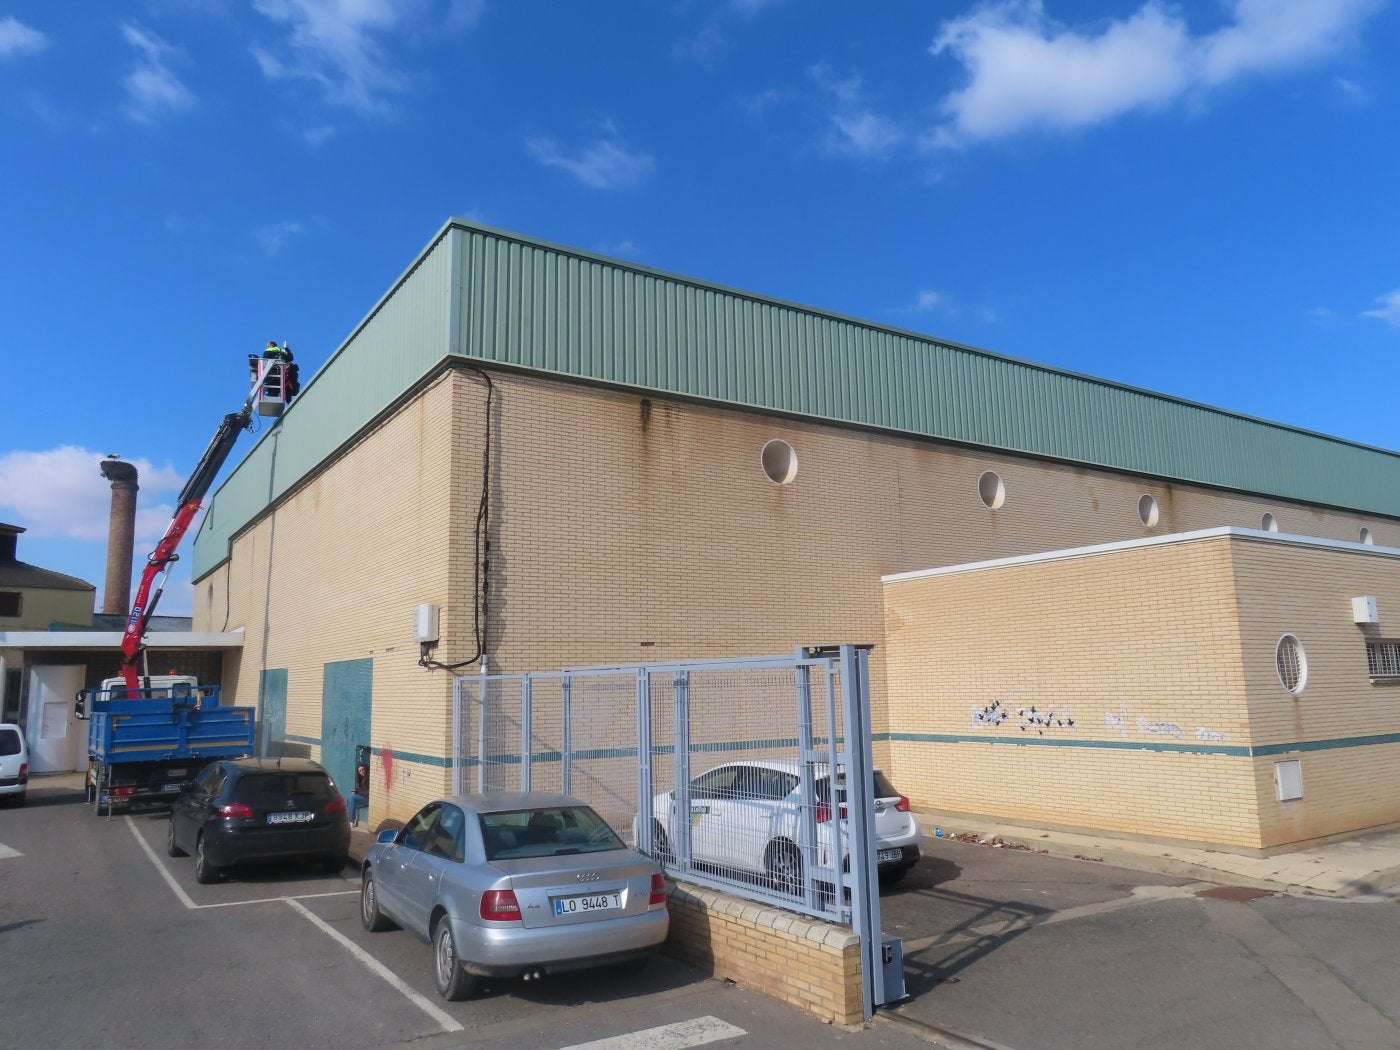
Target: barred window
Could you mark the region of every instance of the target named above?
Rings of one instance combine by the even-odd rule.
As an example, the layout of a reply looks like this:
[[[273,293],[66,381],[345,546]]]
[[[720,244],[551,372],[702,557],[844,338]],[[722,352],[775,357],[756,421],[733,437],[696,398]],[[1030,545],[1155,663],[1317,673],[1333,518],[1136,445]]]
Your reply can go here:
[[[1392,640],[1367,640],[1367,653],[1368,672],[1371,678],[1400,678],[1400,641]]]
[[[1307,680],[1307,659],[1301,643],[1297,637],[1291,634],[1286,634],[1279,639],[1276,650],[1276,667],[1280,681],[1289,692],[1296,695],[1302,692]]]

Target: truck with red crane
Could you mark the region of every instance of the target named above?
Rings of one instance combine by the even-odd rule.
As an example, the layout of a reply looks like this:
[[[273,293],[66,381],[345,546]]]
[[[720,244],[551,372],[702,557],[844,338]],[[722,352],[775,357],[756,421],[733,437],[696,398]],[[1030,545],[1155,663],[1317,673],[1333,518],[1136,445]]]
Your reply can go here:
[[[252,386],[242,408],[224,416],[213,438],[180,493],[172,520],[144,567],[123,632],[119,675],[104,680],[98,688],[77,693],[76,716],[89,721],[87,792],[99,815],[138,801],[170,799],[209,762],[254,752],[255,709],[221,705],[218,685],[200,683],[193,675],[150,675],[146,653],[147,632],[180,546],[214,481],[243,431],[252,429],[254,414],[279,417],[298,386],[289,348],[271,343],[262,356],[249,355]]]

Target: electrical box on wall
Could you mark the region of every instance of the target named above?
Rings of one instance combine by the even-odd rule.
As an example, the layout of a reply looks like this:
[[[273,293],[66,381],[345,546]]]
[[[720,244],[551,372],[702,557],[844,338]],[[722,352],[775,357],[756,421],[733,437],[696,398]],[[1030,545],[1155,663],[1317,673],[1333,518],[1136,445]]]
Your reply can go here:
[[[1359,596],[1352,599],[1354,622],[1358,624],[1379,624],[1377,600],[1375,596]]]
[[[415,610],[414,629],[415,641],[419,643],[428,643],[437,642],[439,638],[439,610],[436,605],[424,603],[417,606]]]

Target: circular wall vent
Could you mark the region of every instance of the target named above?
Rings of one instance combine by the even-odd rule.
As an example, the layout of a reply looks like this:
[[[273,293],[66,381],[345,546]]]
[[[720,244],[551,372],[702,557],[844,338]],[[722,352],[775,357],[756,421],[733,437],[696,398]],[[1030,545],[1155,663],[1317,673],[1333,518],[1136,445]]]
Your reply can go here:
[[[772,439],[764,445],[761,454],[761,463],[763,471],[770,481],[782,485],[793,481],[798,473],[798,460],[794,449],[789,443],[781,439]]]

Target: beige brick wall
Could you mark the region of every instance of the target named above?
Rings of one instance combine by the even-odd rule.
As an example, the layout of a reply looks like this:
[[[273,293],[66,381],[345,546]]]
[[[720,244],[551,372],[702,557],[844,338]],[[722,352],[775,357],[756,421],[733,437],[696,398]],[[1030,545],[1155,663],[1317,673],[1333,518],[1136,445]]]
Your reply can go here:
[[[1159,484],[1106,472],[702,405],[672,402],[528,375],[494,372],[488,614],[490,670],[513,673],[615,661],[786,652],[799,643],[877,642],[871,665],[876,732],[898,727],[922,702],[906,696],[887,722],[882,574],[1224,524],[1255,527],[1266,510],[1288,527],[1350,541],[1367,524],[1380,542],[1400,542],[1400,523],[1190,487]],[[327,661],[369,657],[374,661],[372,744],[399,755],[393,784],[385,786],[376,762],[371,819],[404,818],[446,784],[451,674],[420,669],[410,631],[412,607],[423,601],[442,606],[440,662],[472,657],[473,534],[481,483],[485,399],[482,379],[465,370],[447,374],[370,431],[233,543],[231,560],[196,586],[196,629],[244,628],[246,642],[225,683],[232,701],[253,703],[262,667],[289,669],[288,733],[319,739],[322,668]],[[760,470],[760,450],[773,437],[792,443],[800,464],[794,483],[776,486]],[[986,469],[1000,472],[1008,491],[1004,507],[990,511],[978,497],[978,478]],[[1150,530],[1137,517],[1138,498],[1147,491],[1158,498],[1162,519]],[[883,755],[902,781],[907,747]],[[1219,775],[1212,767],[1199,774],[1182,761],[1182,778]]]
[[[864,1018],[859,938],[849,929],[824,923],[695,886],[674,884],[669,898],[670,930],[666,944],[666,952],[702,970],[799,1007],[819,1017],[840,1024],[859,1024]]]
[[[1237,537],[1221,537],[891,582],[885,586],[892,766],[903,789],[924,805],[959,812],[1249,848],[1266,848],[1400,821],[1400,797],[1378,787],[1395,781],[1400,744],[1360,738],[1400,737],[1400,692],[1367,678],[1364,634],[1352,623],[1350,597],[1370,593],[1400,616],[1400,559],[1393,555]],[[1276,644],[1285,631],[1303,639],[1309,658],[1309,684],[1298,698],[1287,693],[1275,670]],[[1304,763],[1305,799],[1279,803],[1273,785],[1274,762],[1297,757]],[[1259,747],[1286,749],[1282,755],[1256,755]],[[1338,746],[1308,750],[1327,740]]]
[[[1238,647],[1229,541],[1223,539],[1125,550],[1114,554],[1050,561],[886,584],[886,635],[892,731],[923,739],[892,742],[892,767],[915,802],[941,809],[1136,834],[1249,845],[1257,838],[1252,770],[1247,759],[1172,750],[1202,743],[1248,746],[1249,729]]]
[[[1400,821],[1400,798],[1390,786],[1400,782],[1400,688],[1394,683],[1373,683],[1367,675],[1366,638],[1400,639],[1400,558],[1387,554],[1297,547],[1258,541],[1235,543],[1242,653],[1255,745],[1282,750],[1257,758],[1256,777],[1264,845],[1311,839]],[[1300,640],[1307,658],[1307,679],[1297,696],[1285,689],[1275,668],[1278,639],[1288,632]],[[1303,798],[1280,803],[1273,780],[1275,762],[1297,759],[1301,764]],[[1376,597],[1382,623],[1366,630],[1353,621],[1351,598],[1366,595]],[[1309,750],[1292,747],[1299,743],[1330,746]]]

